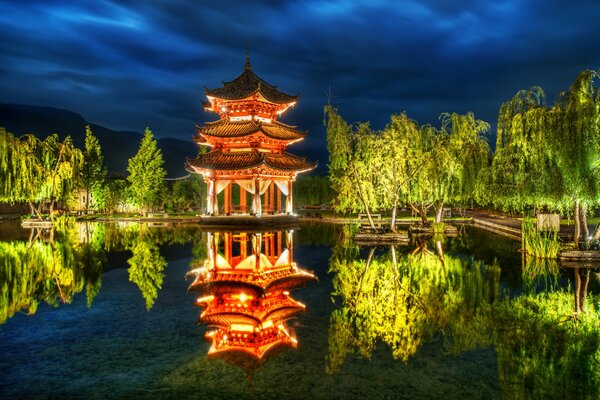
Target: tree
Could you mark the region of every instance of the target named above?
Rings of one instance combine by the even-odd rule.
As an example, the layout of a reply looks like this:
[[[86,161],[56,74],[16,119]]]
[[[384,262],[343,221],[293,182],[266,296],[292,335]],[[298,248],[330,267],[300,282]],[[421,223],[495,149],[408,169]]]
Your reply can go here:
[[[333,207],[336,212],[355,212],[362,211],[366,212],[371,228],[375,231],[375,226],[371,216],[371,209],[377,208],[379,199],[375,194],[377,170],[374,154],[379,149],[376,135],[372,131],[368,123],[361,123],[354,127],[345,122],[334,107],[328,104],[325,108],[325,124],[327,128],[327,138],[329,154],[329,174],[332,189],[336,192],[337,196],[333,203]]]
[[[598,171],[600,167],[600,90],[594,86],[594,80],[599,75],[593,71],[583,71],[578,76],[568,91],[560,94],[552,107],[545,106],[543,89],[537,87],[519,91],[514,98],[504,103],[500,110],[496,151],[491,167],[483,176],[478,185],[478,200],[483,204],[493,204],[503,209],[521,211],[545,209],[557,211],[572,210],[575,223],[574,242],[578,245],[583,232],[584,239],[588,240],[586,212],[591,205],[597,204],[600,190]]]
[[[487,122],[475,119],[474,114],[470,112],[463,115],[455,113],[445,113],[440,116],[442,123],[442,130],[449,133],[448,142],[448,147],[454,170],[448,168],[447,171],[452,174],[455,183],[448,194],[448,198],[454,204],[459,205],[472,204],[475,200],[475,188],[481,171],[488,165],[490,156],[490,148],[484,135],[489,131],[490,126]],[[439,223],[442,210],[440,206],[437,213],[437,219]]]
[[[414,175],[419,172],[424,163],[423,159],[418,157],[414,148],[414,140],[419,137],[419,125],[404,113],[397,115],[392,115],[391,121],[382,132],[379,150],[374,156],[378,158],[379,173],[382,203],[387,207],[391,207],[392,215],[390,229],[395,231],[397,206],[402,195],[407,192],[407,185]]]
[[[502,210],[521,211],[533,208],[549,207],[555,209],[560,200],[562,188],[561,177],[551,150],[551,141],[548,136],[550,132],[546,119],[547,109],[543,90],[537,86],[527,90],[521,90],[510,100],[502,104],[499,112],[496,151],[490,169],[482,176],[477,195],[478,202],[483,205],[493,204]]]
[[[206,185],[203,181],[202,175],[192,174],[185,179],[179,180],[174,183],[171,195],[171,198],[174,209],[179,212],[189,209],[195,205],[198,209],[202,209],[202,202],[206,195]]]
[[[144,136],[137,154],[128,161],[128,170],[129,174],[128,178],[132,200],[140,209],[141,214],[144,215],[150,209],[159,206],[166,189],[165,182],[166,172],[163,166],[164,164],[161,151],[157,146],[157,144],[150,129],[146,128]]]
[[[4,128],[0,128],[0,175],[2,178],[0,181],[0,201],[10,203],[32,201],[36,198],[35,194],[42,181],[41,170],[33,150],[37,144],[38,140],[32,135],[25,136],[23,140],[16,137],[11,133],[6,131]]]
[[[586,242],[589,238],[586,215],[590,206],[597,202],[600,194],[600,181],[598,177],[600,170],[600,90],[594,86],[594,79],[599,77],[596,71],[587,70],[580,73],[567,92],[560,94],[554,107],[547,111],[547,120],[551,124],[554,135],[551,142],[563,185],[563,203],[571,203],[575,225],[574,241],[578,247],[581,235]]]
[[[26,135],[20,140],[1,128],[0,133],[0,172],[4,178],[0,191],[0,200],[11,202],[20,201],[27,201],[33,213],[40,218],[45,207],[52,214],[57,203],[64,204],[73,193],[74,189],[78,187],[82,160],[82,152],[74,146],[69,136],[62,143],[56,134],[49,136],[42,141],[31,135]]]
[[[81,180],[82,186],[86,193],[85,211],[87,212],[89,208],[90,193],[99,194],[102,190],[102,188],[106,174],[106,170],[103,167],[103,157],[101,153],[101,147],[99,141],[93,134],[89,125],[86,126],[85,148],[83,155],[83,162],[81,174]]]

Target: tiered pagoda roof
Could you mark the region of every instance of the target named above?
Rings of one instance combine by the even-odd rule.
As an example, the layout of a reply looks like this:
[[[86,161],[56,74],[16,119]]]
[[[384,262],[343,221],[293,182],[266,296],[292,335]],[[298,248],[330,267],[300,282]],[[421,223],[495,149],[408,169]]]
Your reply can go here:
[[[231,81],[223,82],[223,87],[214,89],[209,89],[205,87],[205,93],[208,98],[215,98],[225,100],[236,100],[248,98],[254,95],[259,94],[268,102],[276,104],[287,104],[296,102],[298,96],[290,95],[279,91],[277,87],[268,83],[256,75],[251,68],[249,56],[247,54],[245,69],[238,77]]]
[[[278,268],[263,271],[253,270],[207,270],[203,268],[190,272],[196,278],[187,290],[196,291],[202,294],[216,294],[235,293],[243,289],[257,296],[263,295],[269,291],[280,290],[291,290],[301,286],[309,282],[317,280],[314,274],[294,265],[290,267]]]
[[[278,293],[269,293],[263,297],[255,297],[251,295],[247,295],[238,288],[238,291],[233,294],[200,297],[197,301],[198,305],[205,309],[200,316],[199,321],[205,323],[210,326],[224,326],[234,324],[238,324],[253,325],[259,328],[266,320],[284,321],[291,318],[297,313],[305,310],[304,304],[292,298],[288,292]]]
[[[297,131],[297,127],[278,122],[277,118],[288,108],[295,104],[298,97],[281,92],[275,86],[268,83],[256,75],[251,68],[248,55],[244,71],[234,80],[223,83],[223,87],[214,89],[205,88],[205,94],[209,101],[204,103],[206,110],[219,114],[221,119],[196,127],[197,135],[194,140],[199,144],[214,148],[212,152],[199,155],[196,159],[186,160],[186,168],[189,172],[201,174],[214,179],[224,175],[236,176],[241,175],[261,176],[268,175],[294,179],[296,174],[314,169],[317,164],[285,152],[286,147],[305,138],[308,132]]]
[[[268,324],[267,326],[257,329],[250,325],[234,324],[224,328],[220,328],[207,332],[205,338],[213,342],[207,355],[212,356],[216,354],[224,352],[241,352],[252,356],[257,359],[262,359],[269,352],[280,346],[293,347],[297,347],[297,338],[282,324]]]
[[[186,162],[186,169],[191,172],[200,173],[204,171],[217,170],[242,170],[264,166],[277,171],[288,171],[301,172],[310,170],[316,168],[316,163],[312,162],[308,162],[305,158],[299,157],[286,152],[278,153],[272,153],[262,152],[254,150],[250,151],[238,151],[224,152],[220,150],[216,150],[209,153],[201,154],[195,159],[188,159]]]
[[[270,123],[254,119],[233,121],[229,118],[225,118],[211,122],[207,122],[205,126],[201,127],[196,127],[198,135],[195,139],[196,142],[203,144],[205,143],[210,144],[218,139],[224,141],[227,139],[237,139],[248,136],[260,134],[267,138],[283,142],[287,145],[296,141],[303,139],[308,133],[296,130],[296,127],[288,125],[275,121]],[[244,140],[248,142],[253,140]]]

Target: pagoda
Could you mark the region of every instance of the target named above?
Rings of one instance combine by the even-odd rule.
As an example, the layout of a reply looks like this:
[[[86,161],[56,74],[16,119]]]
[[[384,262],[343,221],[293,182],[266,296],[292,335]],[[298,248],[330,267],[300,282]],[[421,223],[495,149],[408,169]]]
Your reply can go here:
[[[297,338],[286,322],[305,310],[305,305],[291,297],[290,291],[310,281],[316,281],[315,275],[297,266],[292,259],[292,231],[241,233],[228,232],[208,234],[208,257],[188,274],[195,278],[188,290],[198,292],[197,305],[203,308],[198,321],[208,326],[205,338],[212,343],[207,355],[212,358],[219,358],[232,363],[242,362],[253,369],[259,368],[266,359],[278,350],[297,347]]]
[[[186,162],[186,168],[189,172],[203,175],[208,187],[207,196],[207,214],[215,216],[221,214],[251,214],[257,216],[264,214],[293,214],[293,184],[298,174],[315,169],[317,164],[287,152],[287,146],[304,139],[306,132],[297,131],[297,127],[278,122],[279,117],[297,102],[297,96],[285,94],[253,73],[248,53],[244,70],[235,80],[223,83],[223,87],[212,89],[204,88],[208,101],[203,103],[205,110],[219,114],[219,120],[196,127],[198,135],[193,138],[198,144],[209,148],[208,152]],[[234,183],[239,187],[239,199],[234,203],[232,196]],[[219,205],[217,194],[224,192],[223,205]],[[250,206],[247,200],[247,192],[251,195]],[[285,196],[285,208],[282,203],[282,196]]]

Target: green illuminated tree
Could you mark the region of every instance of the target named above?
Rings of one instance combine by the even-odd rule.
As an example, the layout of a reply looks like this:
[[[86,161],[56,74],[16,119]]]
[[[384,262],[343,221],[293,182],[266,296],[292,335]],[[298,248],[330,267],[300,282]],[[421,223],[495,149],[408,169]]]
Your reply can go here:
[[[409,191],[410,180],[421,170],[425,162],[419,143],[420,135],[419,126],[416,121],[409,118],[404,112],[398,115],[392,115],[390,122],[381,133],[379,150],[373,155],[377,161],[379,168],[378,179],[382,202],[386,208],[391,208],[392,214],[390,229],[395,230],[397,208],[402,197],[406,196]]]
[[[52,216],[57,203],[64,204],[69,200],[79,183],[79,177],[82,161],[81,151],[75,148],[69,136],[62,142],[58,139],[58,135],[51,135],[42,141],[31,135],[25,135],[23,139],[19,139],[2,129],[0,133],[0,173],[3,177],[0,193],[0,199],[7,202],[24,201],[28,202],[33,213],[40,218],[45,207]]]
[[[0,175],[2,178],[0,181],[0,201],[9,203],[33,201],[36,200],[36,192],[42,180],[42,172],[33,150],[37,144],[37,140],[33,135],[25,136],[22,140],[13,136],[3,128],[0,128]]]
[[[149,210],[161,205],[166,188],[164,180],[166,176],[162,154],[156,142],[150,129],[146,128],[144,136],[142,139],[138,153],[128,161],[128,180],[130,187],[131,197],[134,203],[140,208],[140,212],[144,215]]]
[[[86,192],[86,197],[85,210],[88,211],[89,205],[90,194],[93,193],[95,198],[99,198],[103,189],[104,180],[107,172],[103,166],[103,157],[101,153],[101,147],[99,141],[93,134],[90,125],[86,126],[85,148],[83,154],[83,161],[81,173],[81,179],[82,187]]]
[[[341,213],[366,211],[372,229],[376,229],[371,215],[371,210],[378,207],[380,199],[376,195],[376,188],[377,164],[373,156],[377,150],[377,138],[367,123],[361,123],[354,127],[345,122],[334,107],[327,105],[325,109],[325,124],[327,128],[327,138],[329,154],[329,175],[332,189],[336,192],[336,198],[333,204],[334,210]]]
[[[499,112],[496,152],[491,166],[478,184],[477,195],[478,201],[483,204],[492,204],[506,210],[521,211],[547,209],[557,211],[571,211],[575,222],[575,241],[578,246],[582,232],[587,241],[586,209],[598,202],[600,188],[598,171],[600,167],[600,90],[593,84],[598,75],[595,71],[582,71],[568,91],[560,94],[552,107],[546,107],[544,91],[538,87],[519,91],[514,98],[504,103]]]
[[[176,181],[173,186],[171,197],[172,204],[175,210],[180,212],[188,209],[194,206],[201,210],[203,201],[206,197],[206,185],[203,181],[202,175],[192,174],[185,179]]]

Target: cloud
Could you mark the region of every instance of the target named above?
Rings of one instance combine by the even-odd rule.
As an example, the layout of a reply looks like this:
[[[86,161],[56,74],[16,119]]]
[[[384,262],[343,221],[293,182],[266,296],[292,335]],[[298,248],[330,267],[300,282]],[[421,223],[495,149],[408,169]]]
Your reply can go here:
[[[322,109],[329,86],[342,113],[350,121],[371,120],[375,128],[383,128],[393,112],[407,111],[412,118],[424,123],[438,123],[439,112],[472,112],[494,124],[499,105],[520,89],[540,84],[551,98],[559,91],[567,88],[580,70],[599,67],[600,41],[599,2],[591,0],[576,2],[515,0],[490,2],[437,0],[421,1],[269,1],[237,2],[203,1],[200,5],[187,2],[101,1],[58,5],[48,1],[0,2],[0,56],[1,102],[49,105],[78,111],[89,120],[117,129],[140,131],[150,125],[158,136],[175,136],[188,139],[196,123],[216,118],[203,112],[198,104],[203,98],[203,86],[218,87],[221,81],[233,79],[242,71],[246,46],[250,48],[254,70],[260,76],[289,93],[301,93],[299,104],[285,115],[283,120],[312,131],[308,139],[299,146],[322,158],[325,144],[322,122]]]

